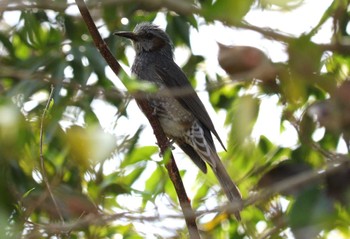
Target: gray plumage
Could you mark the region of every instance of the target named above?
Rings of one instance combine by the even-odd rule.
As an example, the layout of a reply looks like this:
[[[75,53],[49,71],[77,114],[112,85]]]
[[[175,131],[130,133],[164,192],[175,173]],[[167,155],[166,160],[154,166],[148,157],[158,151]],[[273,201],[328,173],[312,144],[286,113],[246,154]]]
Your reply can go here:
[[[169,90],[167,95],[164,94],[147,98],[153,108],[167,137],[175,142],[192,160],[205,174],[207,171],[206,162],[210,165],[219,181],[225,193],[230,201],[241,205],[242,201],[240,192],[231,179],[217,154],[211,133],[216,137],[224,149],[225,148],[203,104],[194,90],[183,71],[173,60],[173,46],[171,40],[165,32],[156,26],[149,23],[141,23],[135,27],[134,32],[116,32],[115,35],[125,37],[132,40],[136,52],[136,56],[132,68],[132,73],[136,75],[138,79],[156,83],[160,90]],[[239,211],[234,213],[239,220]]]

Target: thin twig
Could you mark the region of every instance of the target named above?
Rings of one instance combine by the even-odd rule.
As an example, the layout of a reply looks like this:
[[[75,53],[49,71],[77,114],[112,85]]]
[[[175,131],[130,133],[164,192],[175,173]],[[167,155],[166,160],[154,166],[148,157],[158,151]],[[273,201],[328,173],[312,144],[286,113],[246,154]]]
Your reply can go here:
[[[54,85],[51,85],[51,88],[49,96],[41,118],[40,131],[40,143],[39,147],[40,153],[40,159],[41,171],[42,177],[48,192],[52,200],[59,217],[63,224],[64,224],[64,219],[56,201],[51,188],[50,184],[48,180],[47,173],[45,167],[45,162],[43,152],[44,125],[44,121],[46,116],[46,114],[49,108],[53,93],[54,89]]]

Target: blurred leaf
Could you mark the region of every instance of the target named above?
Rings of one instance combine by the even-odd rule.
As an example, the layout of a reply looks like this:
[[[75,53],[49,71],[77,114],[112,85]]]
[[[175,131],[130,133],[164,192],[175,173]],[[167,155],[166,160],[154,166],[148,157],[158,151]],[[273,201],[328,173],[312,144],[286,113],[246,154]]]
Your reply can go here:
[[[260,104],[259,100],[249,95],[246,95],[235,100],[233,107],[231,110],[230,114],[228,114],[225,123],[232,125],[230,136],[230,144],[242,144],[244,140],[250,136],[256,121],[258,115],[259,109],[259,104]]]
[[[318,188],[313,187],[298,196],[295,202],[290,209],[289,218],[292,231],[296,238],[315,238],[318,233],[329,223],[330,223],[334,220],[333,209],[331,201]]]
[[[195,76],[195,72],[196,74],[198,64],[204,61],[204,57],[203,56],[191,55],[189,59],[182,69],[185,73],[186,75],[189,79]]]
[[[163,167],[158,166],[157,167],[153,172],[150,177],[146,180],[145,185],[145,191],[151,195],[150,198],[148,198],[144,197],[143,199],[144,203],[149,200],[153,201],[157,195],[163,192],[164,192],[164,188],[167,176],[162,168]]]
[[[214,19],[220,19],[225,22],[233,23],[239,21],[247,14],[250,9],[250,8],[254,1],[252,0],[238,0],[234,1],[230,0],[216,0],[213,5],[205,5],[203,6],[204,14],[203,14],[206,19],[211,21]]]
[[[194,202],[192,203],[194,208],[196,208],[200,206],[202,202],[203,199],[205,199],[205,197],[208,193],[210,188],[205,184],[202,184],[198,189],[192,201]],[[203,178],[204,177],[199,177],[199,179],[198,181]]]
[[[139,162],[141,161],[145,161],[151,159],[151,156],[158,152],[158,147],[154,146],[143,146],[145,147],[134,148],[132,152],[125,157],[121,165],[121,167],[125,167]]]
[[[89,66],[93,68],[92,69],[97,75],[100,81],[105,81],[106,76],[105,73],[106,62],[98,52],[95,47],[92,46],[92,45],[87,47],[85,52],[84,53],[87,58],[88,58],[89,62]]]
[[[273,145],[271,141],[266,137],[265,136],[261,136],[259,140],[258,145],[260,149],[263,153],[263,154],[267,154],[273,147]]]
[[[214,108],[231,109],[229,108],[233,105],[232,104],[237,97],[238,99],[238,93],[242,86],[236,85],[227,84],[220,88],[211,90],[209,86],[210,100]]]
[[[13,42],[14,51],[15,55],[20,59],[25,59],[29,56],[30,52],[30,49],[27,44],[24,43],[26,42],[23,42],[20,36],[21,35],[14,35],[13,37],[12,44]]]
[[[15,56],[15,48],[12,44],[12,43],[4,33],[0,33],[0,41],[2,44],[6,49],[9,55],[13,57]]]
[[[157,89],[156,85],[154,83],[146,81],[140,81],[136,79],[132,78],[131,78],[128,76],[125,77],[127,78],[123,80],[123,82],[125,86],[128,90],[128,92],[133,93],[135,93],[139,91],[144,92],[150,93],[154,93]]]
[[[71,126],[67,131],[65,138],[67,140],[71,155],[73,159],[75,164],[80,166],[83,170],[88,168],[91,163],[96,163],[110,156],[114,148],[115,139],[112,135],[105,133],[102,129],[97,126],[91,126],[87,129],[77,126]]]
[[[329,56],[325,61],[325,66],[328,72],[333,75],[334,79],[334,80],[338,81],[342,79],[347,76],[347,75],[350,70],[350,59],[346,56],[338,54],[332,54],[332,56]]]
[[[306,80],[312,80],[311,76],[315,73],[318,73],[320,70],[320,61],[322,54],[320,47],[312,42],[307,36],[303,36],[290,43],[288,48],[289,60],[289,64],[292,71],[301,76]]]
[[[308,113],[304,113],[302,116],[302,118],[300,124],[300,129],[299,137],[302,143],[305,144],[311,144],[312,142],[312,135],[316,128],[312,118],[310,117]]]
[[[302,0],[259,0],[260,3],[263,8],[272,8],[276,7],[281,11],[290,11],[295,9],[299,7],[303,4],[304,1]]]
[[[182,44],[180,43],[185,43],[189,48],[190,46],[189,29],[189,25],[185,17],[179,16],[170,16],[168,13],[167,19],[168,25],[167,23],[166,31],[169,35],[175,45]]]

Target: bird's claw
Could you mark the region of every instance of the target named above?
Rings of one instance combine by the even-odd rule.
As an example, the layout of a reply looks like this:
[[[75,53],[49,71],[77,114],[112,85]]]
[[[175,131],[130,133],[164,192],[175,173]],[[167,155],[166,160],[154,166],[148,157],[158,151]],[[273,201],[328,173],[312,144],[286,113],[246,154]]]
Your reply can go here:
[[[168,141],[168,145],[167,146],[170,150],[174,150],[175,148],[175,146],[173,144],[176,142],[174,141],[176,140],[172,139]],[[159,157],[163,157],[163,153],[161,151],[159,154]],[[159,146],[159,145],[157,142],[156,144]]]

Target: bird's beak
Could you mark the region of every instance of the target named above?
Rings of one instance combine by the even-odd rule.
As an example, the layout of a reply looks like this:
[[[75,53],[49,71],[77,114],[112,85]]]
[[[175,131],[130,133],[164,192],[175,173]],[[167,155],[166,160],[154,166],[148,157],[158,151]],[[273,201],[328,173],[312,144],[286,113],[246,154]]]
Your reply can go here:
[[[115,35],[130,39],[134,41],[137,41],[138,39],[138,35],[133,32],[121,31],[117,32],[114,32],[113,35]]]

